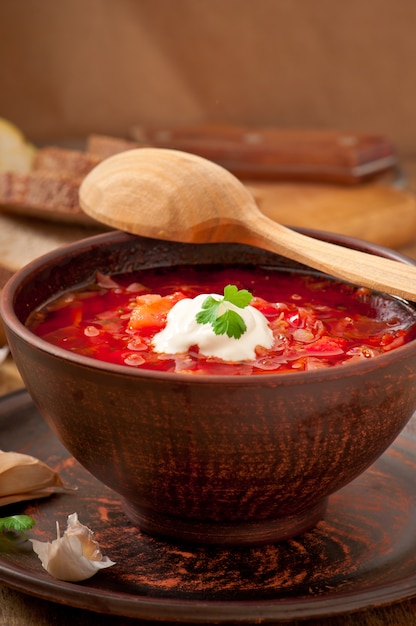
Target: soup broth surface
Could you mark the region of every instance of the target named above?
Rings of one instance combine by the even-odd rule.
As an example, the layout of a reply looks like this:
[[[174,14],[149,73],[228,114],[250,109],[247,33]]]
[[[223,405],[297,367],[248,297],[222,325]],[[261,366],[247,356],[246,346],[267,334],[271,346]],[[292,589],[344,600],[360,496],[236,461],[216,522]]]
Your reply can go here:
[[[363,359],[369,359],[394,349],[413,339],[416,333],[416,312],[411,306],[401,300],[315,274],[268,267],[196,265],[146,269],[129,274],[110,276],[98,274],[95,282],[66,293],[48,303],[30,317],[27,324],[34,333],[48,342],[73,352],[100,360],[142,369],[195,374],[258,375],[267,373],[304,371],[337,366]],[[273,346],[269,349],[256,347],[256,358],[238,362],[203,356],[196,345],[179,354],[156,353],[152,340],[166,325],[168,312],[181,299],[195,297],[200,294],[223,294],[224,287],[231,284],[251,292],[254,296],[250,304],[264,315],[273,333]]]

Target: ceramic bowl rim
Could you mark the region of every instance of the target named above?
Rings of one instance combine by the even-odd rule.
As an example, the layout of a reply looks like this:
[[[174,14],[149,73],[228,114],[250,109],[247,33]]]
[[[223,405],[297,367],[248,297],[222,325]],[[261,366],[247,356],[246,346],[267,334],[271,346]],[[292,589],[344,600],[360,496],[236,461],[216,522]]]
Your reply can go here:
[[[75,366],[102,371],[108,374],[136,379],[149,379],[182,383],[216,384],[223,382],[237,386],[241,384],[255,386],[262,382],[271,386],[304,384],[363,375],[364,373],[392,365],[416,353],[416,338],[406,344],[384,354],[378,355],[374,358],[345,364],[339,367],[332,367],[309,371],[233,375],[229,374],[198,376],[188,373],[165,372],[135,368],[125,365],[114,364],[78,354],[52,344],[37,336],[21,322],[14,309],[14,300],[21,284],[37,274],[41,268],[71,253],[81,252],[92,245],[98,247],[106,242],[110,243],[116,238],[135,237],[123,231],[113,230],[94,235],[59,247],[39,256],[16,271],[3,288],[0,301],[0,312],[7,335],[11,332],[36,349],[51,356],[68,362]],[[342,245],[353,246],[396,259],[410,265],[416,265],[416,261],[394,250],[353,237],[331,233],[319,230],[299,228],[299,231],[312,236],[316,235],[322,238],[328,238]],[[396,298],[408,304],[407,300]]]

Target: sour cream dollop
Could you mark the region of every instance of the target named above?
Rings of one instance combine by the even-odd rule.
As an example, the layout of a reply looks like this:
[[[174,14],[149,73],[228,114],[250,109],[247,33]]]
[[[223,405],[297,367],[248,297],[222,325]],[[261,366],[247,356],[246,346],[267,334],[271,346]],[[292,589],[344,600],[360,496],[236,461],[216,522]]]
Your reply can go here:
[[[211,324],[201,324],[196,321],[196,316],[201,310],[207,294],[201,294],[192,299],[188,298],[181,300],[174,305],[167,315],[167,323],[164,329],[155,335],[152,342],[154,350],[159,353],[173,354],[184,353],[192,346],[197,345],[201,354],[207,357],[214,357],[231,362],[254,360],[256,356],[255,347],[260,346],[267,349],[272,347],[274,339],[266,318],[260,311],[249,305],[244,308],[240,308],[227,301],[226,307],[235,311],[243,318],[247,328],[239,339],[225,335],[216,335]],[[210,294],[215,300],[222,300],[222,296],[215,294]]]

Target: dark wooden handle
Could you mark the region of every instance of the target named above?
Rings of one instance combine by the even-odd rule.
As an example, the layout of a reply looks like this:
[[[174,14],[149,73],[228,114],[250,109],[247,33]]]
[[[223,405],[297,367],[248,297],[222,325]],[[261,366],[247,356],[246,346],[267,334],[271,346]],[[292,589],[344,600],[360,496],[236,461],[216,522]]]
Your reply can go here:
[[[181,150],[199,155],[218,163],[242,179],[267,180],[303,180],[351,184],[363,181],[393,167],[398,162],[395,147],[389,139],[381,135],[324,130],[285,130],[269,127],[250,127],[207,124],[175,128],[137,127],[132,128],[132,137],[137,141],[147,145]]]

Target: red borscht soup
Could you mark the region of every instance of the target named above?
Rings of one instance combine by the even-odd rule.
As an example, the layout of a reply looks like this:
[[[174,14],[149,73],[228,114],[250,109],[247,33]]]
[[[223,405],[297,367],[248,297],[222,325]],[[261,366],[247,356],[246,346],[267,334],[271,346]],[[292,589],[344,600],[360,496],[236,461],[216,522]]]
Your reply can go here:
[[[414,339],[416,332],[416,312],[410,305],[399,299],[331,279],[318,274],[267,267],[190,265],[139,270],[132,274],[109,276],[98,275],[94,283],[63,294],[34,313],[27,322],[34,333],[48,342],[70,351],[100,360],[135,368],[200,375],[253,375],[294,372],[338,366],[359,360],[372,358],[396,348]],[[273,337],[272,347],[255,346],[255,358],[241,361],[227,360],[202,354],[197,345],[191,345],[187,351],[174,354],[154,350],[154,337],[166,327],[169,313],[178,302],[204,294],[223,294],[226,285],[234,285],[240,290],[247,290],[253,295],[250,305],[264,315]],[[244,339],[244,335],[232,342]]]

